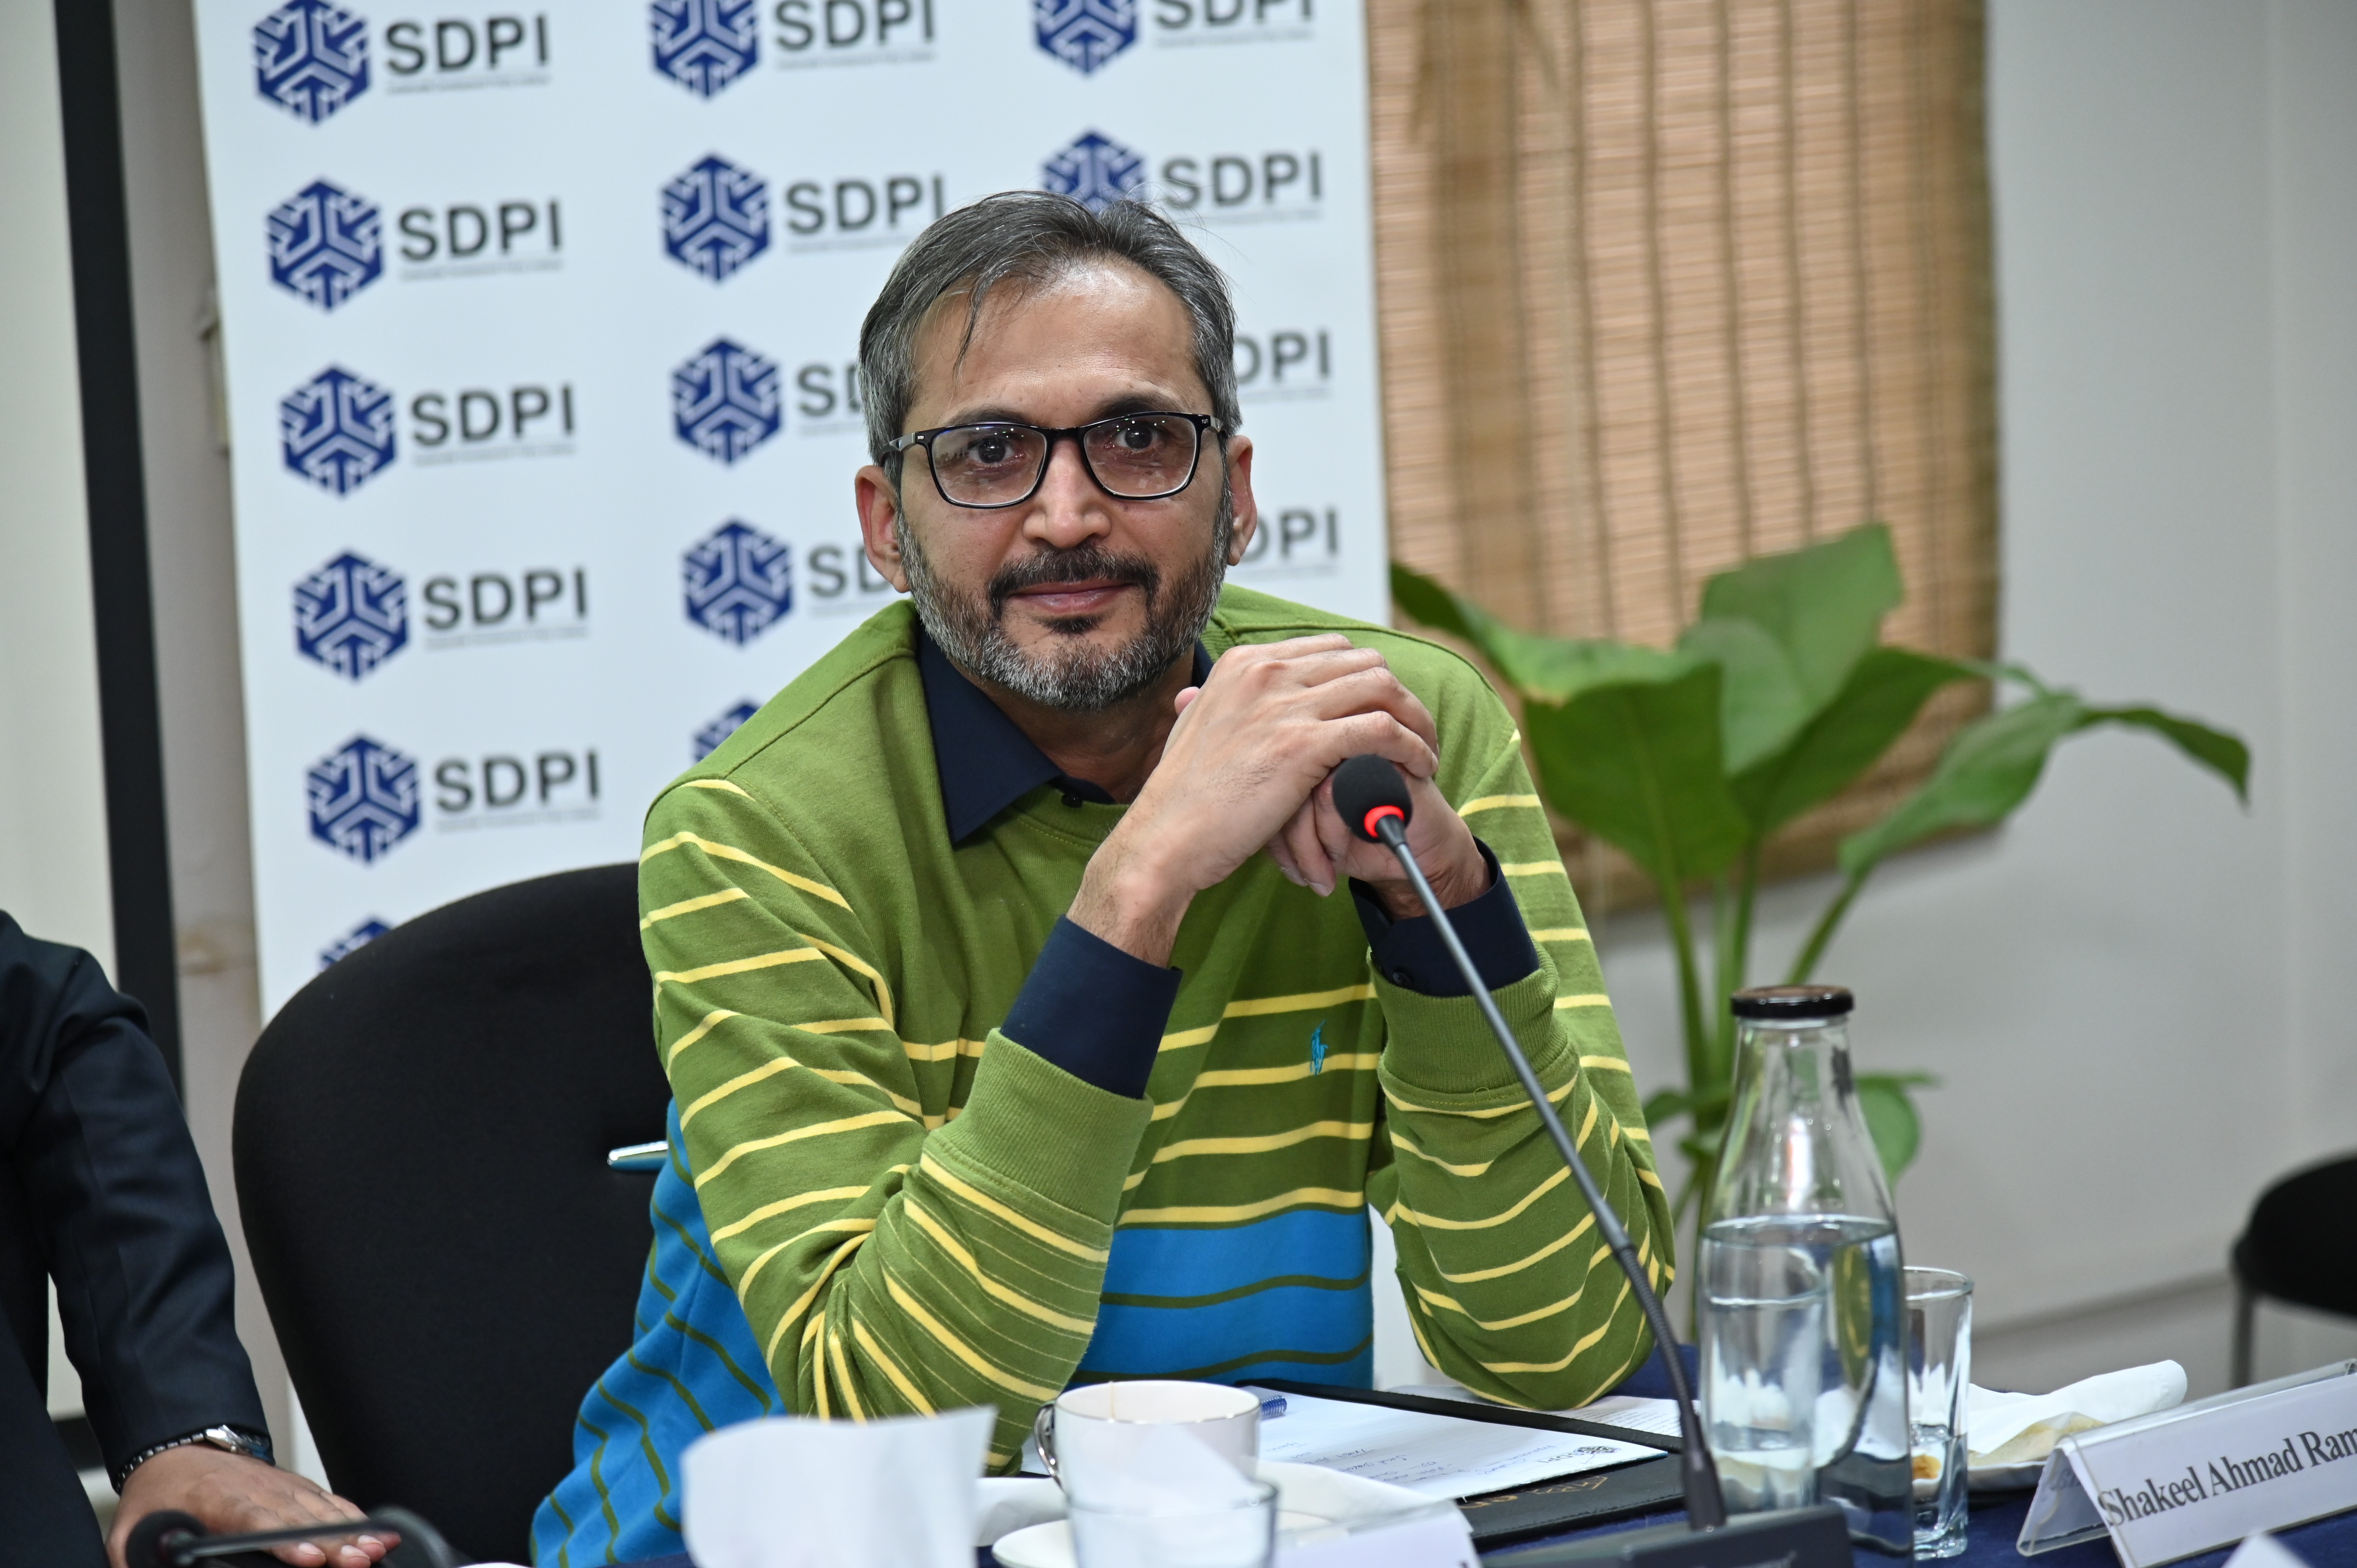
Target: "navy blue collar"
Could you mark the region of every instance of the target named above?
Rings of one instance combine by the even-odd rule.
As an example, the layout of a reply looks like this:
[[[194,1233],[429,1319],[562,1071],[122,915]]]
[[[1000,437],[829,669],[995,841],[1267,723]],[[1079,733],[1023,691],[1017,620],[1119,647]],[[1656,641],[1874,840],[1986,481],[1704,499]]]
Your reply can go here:
[[[1062,790],[1066,803],[1114,803],[1109,792],[1096,783],[1064,776],[1003,710],[949,659],[920,627],[915,631],[917,657],[925,694],[949,837],[953,845],[962,844],[1006,808],[1042,785],[1053,783]],[[1209,678],[1212,659],[1199,639],[1194,650],[1194,682],[1199,684]]]

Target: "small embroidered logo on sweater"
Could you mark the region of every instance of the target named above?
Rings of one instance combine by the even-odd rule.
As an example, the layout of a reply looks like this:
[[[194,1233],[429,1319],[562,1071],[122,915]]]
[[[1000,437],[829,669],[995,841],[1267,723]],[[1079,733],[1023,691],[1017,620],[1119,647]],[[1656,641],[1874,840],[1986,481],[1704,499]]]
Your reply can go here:
[[[1310,1047],[1310,1072],[1314,1076],[1321,1073],[1327,1052],[1327,1045],[1323,1034],[1323,1020],[1314,1028]]]

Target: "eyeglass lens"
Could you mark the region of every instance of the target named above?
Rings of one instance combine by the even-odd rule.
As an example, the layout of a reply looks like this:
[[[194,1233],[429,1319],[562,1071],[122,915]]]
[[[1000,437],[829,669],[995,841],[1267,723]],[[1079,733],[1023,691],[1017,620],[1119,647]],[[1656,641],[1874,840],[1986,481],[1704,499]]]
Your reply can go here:
[[[1194,422],[1175,416],[1147,414],[1104,421],[1083,428],[1081,439],[1085,460],[1100,485],[1122,499],[1153,499],[1172,493],[1186,485],[1196,460],[1200,432]],[[1039,481],[1050,446],[1045,434],[1034,428],[998,424],[978,424],[948,428],[930,442],[931,465],[945,496],[958,503],[983,506],[1008,504],[1025,498]]]

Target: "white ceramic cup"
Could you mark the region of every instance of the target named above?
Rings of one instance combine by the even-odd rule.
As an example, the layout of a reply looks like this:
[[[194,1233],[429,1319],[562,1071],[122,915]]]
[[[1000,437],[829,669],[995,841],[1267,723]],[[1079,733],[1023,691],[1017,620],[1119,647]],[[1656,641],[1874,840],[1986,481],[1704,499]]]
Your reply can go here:
[[[1071,1389],[1039,1411],[1034,1428],[1043,1463],[1069,1497],[1082,1501],[1127,1472],[1146,1432],[1157,1427],[1176,1427],[1248,1477],[1254,1475],[1258,1454],[1259,1399],[1250,1391],[1224,1385],[1189,1381],[1142,1380],[1101,1383]]]

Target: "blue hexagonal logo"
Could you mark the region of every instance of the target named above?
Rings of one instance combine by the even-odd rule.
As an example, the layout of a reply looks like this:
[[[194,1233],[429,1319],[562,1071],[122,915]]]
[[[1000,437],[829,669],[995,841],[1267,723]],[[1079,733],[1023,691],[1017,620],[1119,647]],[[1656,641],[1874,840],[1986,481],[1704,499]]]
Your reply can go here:
[[[710,98],[752,70],[757,60],[759,16],[759,0],[653,0],[650,15],[655,70],[702,96]]]
[[[313,183],[266,215],[265,232],[271,280],[325,312],[333,310],[382,274],[382,240],[380,210],[374,203],[323,179]]]
[[[394,404],[393,392],[341,368],[330,367],[287,395],[280,404],[280,429],[285,466],[292,472],[340,496],[347,494],[393,461],[395,455]]]
[[[692,742],[694,760],[702,761],[759,712],[759,703],[746,698],[715,717],[694,733]]]
[[[318,953],[319,968],[323,971],[386,933],[392,929],[389,924],[372,916],[364,919],[324,948]]]
[[[733,464],[780,431],[782,422],[780,374],[775,362],[725,338],[719,338],[673,371],[671,398],[678,438],[723,464]]]
[[[689,620],[741,648],[785,616],[792,605],[789,547],[740,521],[731,520],[692,546],[682,558],[685,612]]]
[[[366,90],[370,81],[366,19],[325,0],[290,0],[258,22],[253,35],[257,88],[263,97],[313,124],[324,121]]]
[[[297,652],[357,683],[408,642],[404,580],[395,570],[348,551],[296,583],[293,591]]]
[[[416,760],[363,735],[356,735],[339,749],[315,763],[305,777],[309,830],[313,837],[350,858],[370,865],[419,828],[422,810]]]
[[[1070,197],[1096,212],[1137,193],[1144,185],[1146,174],[1145,156],[1092,130],[1050,156],[1042,167],[1042,188]]]
[[[756,174],[716,156],[707,156],[667,183],[661,191],[661,215],[665,251],[674,259],[716,283],[725,280],[768,248],[771,239],[768,185]]]
[[[1084,74],[1092,73],[1136,42],[1138,26],[1136,0],[1033,0],[1032,11],[1036,43],[1040,49]]]

